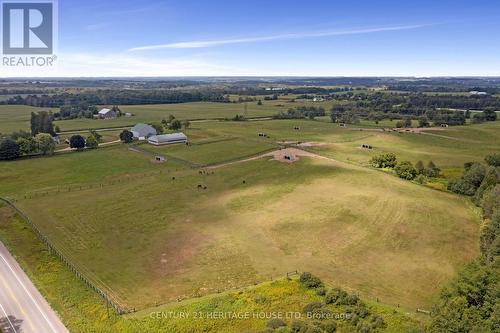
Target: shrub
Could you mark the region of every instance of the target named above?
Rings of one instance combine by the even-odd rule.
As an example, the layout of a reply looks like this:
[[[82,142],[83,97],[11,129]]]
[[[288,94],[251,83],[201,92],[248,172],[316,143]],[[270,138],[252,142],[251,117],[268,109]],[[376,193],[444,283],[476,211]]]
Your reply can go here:
[[[336,304],[339,299],[341,298],[345,298],[348,294],[344,291],[339,288],[334,288],[326,295],[325,302],[327,304]]]
[[[361,318],[366,318],[366,317],[371,314],[364,304],[360,304],[355,307],[354,307],[352,311],[358,316]]]
[[[415,179],[416,182],[420,184],[425,184],[427,181],[427,179],[425,175],[419,174]]]
[[[464,195],[471,196],[475,194],[476,188],[474,185],[467,181],[462,178],[458,178],[460,179],[453,179],[448,182],[448,190],[449,190],[455,193]]]
[[[474,124],[478,124],[482,123],[486,120],[484,115],[481,113],[475,113],[472,118],[472,123]]]
[[[317,277],[308,272],[303,272],[300,276],[299,280],[302,285],[308,288],[312,289],[316,289],[320,287],[323,287],[323,284],[321,280]]]
[[[385,327],[385,322],[383,318],[383,317],[377,315],[372,317],[372,328],[378,329],[376,328],[381,328]]]
[[[267,327],[273,329],[277,329],[277,328],[286,326],[286,323],[282,320],[278,318],[273,318],[268,321],[266,325]]]
[[[93,149],[98,148],[99,144],[95,137],[91,135],[86,139],[86,147],[90,149]]]
[[[319,302],[311,302],[304,306],[303,311],[303,312],[307,314],[307,313],[311,313],[315,310],[323,307],[323,304]]]
[[[498,167],[500,166],[500,153],[496,153],[488,155],[485,158],[486,163],[491,166]]]
[[[307,333],[309,327],[308,327],[307,323],[304,322],[299,320],[294,320],[291,324],[290,328],[292,333]]]
[[[318,287],[317,289],[316,287],[316,294],[320,296],[325,296],[326,294],[326,288],[322,287]]]
[[[322,326],[323,330],[327,333],[331,333],[335,332],[337,328],[337,323],[331,320],[327,322],[322,324]]]
[[[398,163],[395,168],[395,171],[397,175],[401,178],[408,180],[412,180],[416,177],[417,173],[416,169],[413,166],[411,162],[407,161],[403,161],[403,162]]]
[[[371,161],[370,159],[370,164],[375,167],[378,168],[394,168],[396,165],[396,155],[392,153],[386,153],[388,154],[384,154],[372,157]]]

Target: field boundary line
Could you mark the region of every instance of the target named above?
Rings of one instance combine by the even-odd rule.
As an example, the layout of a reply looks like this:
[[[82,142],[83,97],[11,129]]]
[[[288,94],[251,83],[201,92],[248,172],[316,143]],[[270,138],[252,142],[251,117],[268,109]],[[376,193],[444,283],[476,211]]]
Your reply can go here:
[[[68,267],[71,272],[91,289],[95,292],[105,301],[107,305],[111,306],[116,313],[120,315],[131,312],[133,312],[122,307],[89,279],[70,261],[67,258],[42,232],[24,212],[13,203],[13,202],[6,198],[0,197],[0,202],[4,203],[16,212],[31,228],[40,240],[46,245],[49,250],[49,253],[55,255],[62,263]]]

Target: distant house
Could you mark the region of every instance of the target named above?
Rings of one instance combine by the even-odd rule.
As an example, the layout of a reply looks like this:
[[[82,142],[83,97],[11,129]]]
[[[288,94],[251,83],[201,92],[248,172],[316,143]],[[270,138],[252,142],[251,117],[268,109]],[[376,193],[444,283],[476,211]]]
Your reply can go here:
[[[109,119],[116,118],[117,116],[117,112],[113,110],[105,108],[102,108],[98,113],[99,118],[104,119]]]
[[[157,145],[163,145],[181,143],[185,143],[189,142],[187,136],[183,133],[174,133],[172,134],[156,135],[149,137],[148,141],[150,144]]]
[[[481,96],[488,95],[488,93],[483,91],[470,91],[470,93],[469,91],[470,95],[479,95]]]
[[[151,126],[146,124],[140,123],[131,128],[131,132],[133,133],[133,137],[136,139],[141,140],[145,140],[152,136],[156,135],[157,133],[155,129]]]

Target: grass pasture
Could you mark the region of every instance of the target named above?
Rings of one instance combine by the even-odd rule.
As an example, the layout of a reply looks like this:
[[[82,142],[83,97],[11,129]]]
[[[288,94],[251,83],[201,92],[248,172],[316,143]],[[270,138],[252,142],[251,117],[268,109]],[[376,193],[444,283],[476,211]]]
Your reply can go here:
[[[196,314],[207,314],[223,311],[238,313],[271,313],[296,311],[300,313],[305,305],[314,301],[318,301],[319,297],[312,292],[303,288],[296,280],[287,281],[283,279],[249,288],[236,292],[211,296],[169,306],[146,310],[133,315],[124,317],[116,315],[112,312],[108,315],[105,306],[96,294],[91,291],[82,283],[74,278],[73,274],[57,259],[49,254],[47,250],[20,218],[4,206],[0,206],[0,237],[6,246],[10,248],[23,268],[54,309],[58,312],[64,323],[71,332],[131,333],[142,332],[175,332],[184,333],[199,332],[222,333],[250,332],[264,329],[267,319],[252,318],[239,320],[211,319],[193,319]],[[383,316],[387,325],[385,332],[401,332],[422,325],[414,314],[410,316],[397,309],[373,302],[367,302],[371,312]],[[186,314],[188,318],[155,318],[154,312]],[[338,332],[349,331],[345,321],[338,320]],[[337,313],[345,311],[342,307],[330,306],[330,310]]]
[[[90,277],[127,307],[143,308],[267,281],[295,269],[313,272],[329,283],[360,292],[362,296],[411,309],[430,306],[440,287],[453,277],[458,267],[477,255],[477,217],[457,197],[415,185],[375,171],[337,162],[303,158],[292,165],[263,159],[215,169],[213,174],[200,175],[198,171],[176,165],[151,163],[150,158],[120,146],[77,154],[66,154],[47,159],[46,167],[35,159],[2,164],[3,178],[0,191],[18,199],[17,203],[65,254]],[[60,184],[95,182],[120,179],[114,186],[48,194],[24,199],[22,191],[37,187],[49,191]],[[44,177],[32,176],[22,180],[10,178],[21,170],[25,176],[39,171]],[[197,184],[207,185],[207,190],[198,189]]]

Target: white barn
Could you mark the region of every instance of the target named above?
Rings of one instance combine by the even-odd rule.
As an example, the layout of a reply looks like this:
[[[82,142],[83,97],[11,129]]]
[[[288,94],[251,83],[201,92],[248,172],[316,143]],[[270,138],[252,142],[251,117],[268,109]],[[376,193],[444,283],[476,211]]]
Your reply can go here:
[[[113,110],[106,108],[102,108],[98,113],[99,118],[105,119],[109,119],[116,118],[117,116],[117,112]]]
[[[151,126],[146,124],[140,123],[131,128],[131,132],[132,132],[135,139],[141,140],[145,140],[152,136],[156,135],[157,133],[155,129]]]
[[[183,133],[175,133],[171,134],[157,135],[149,137],[148,142],[149,143],[153,145],[163,145],[181,143],[185,143],[189,142],[187,136]]]

